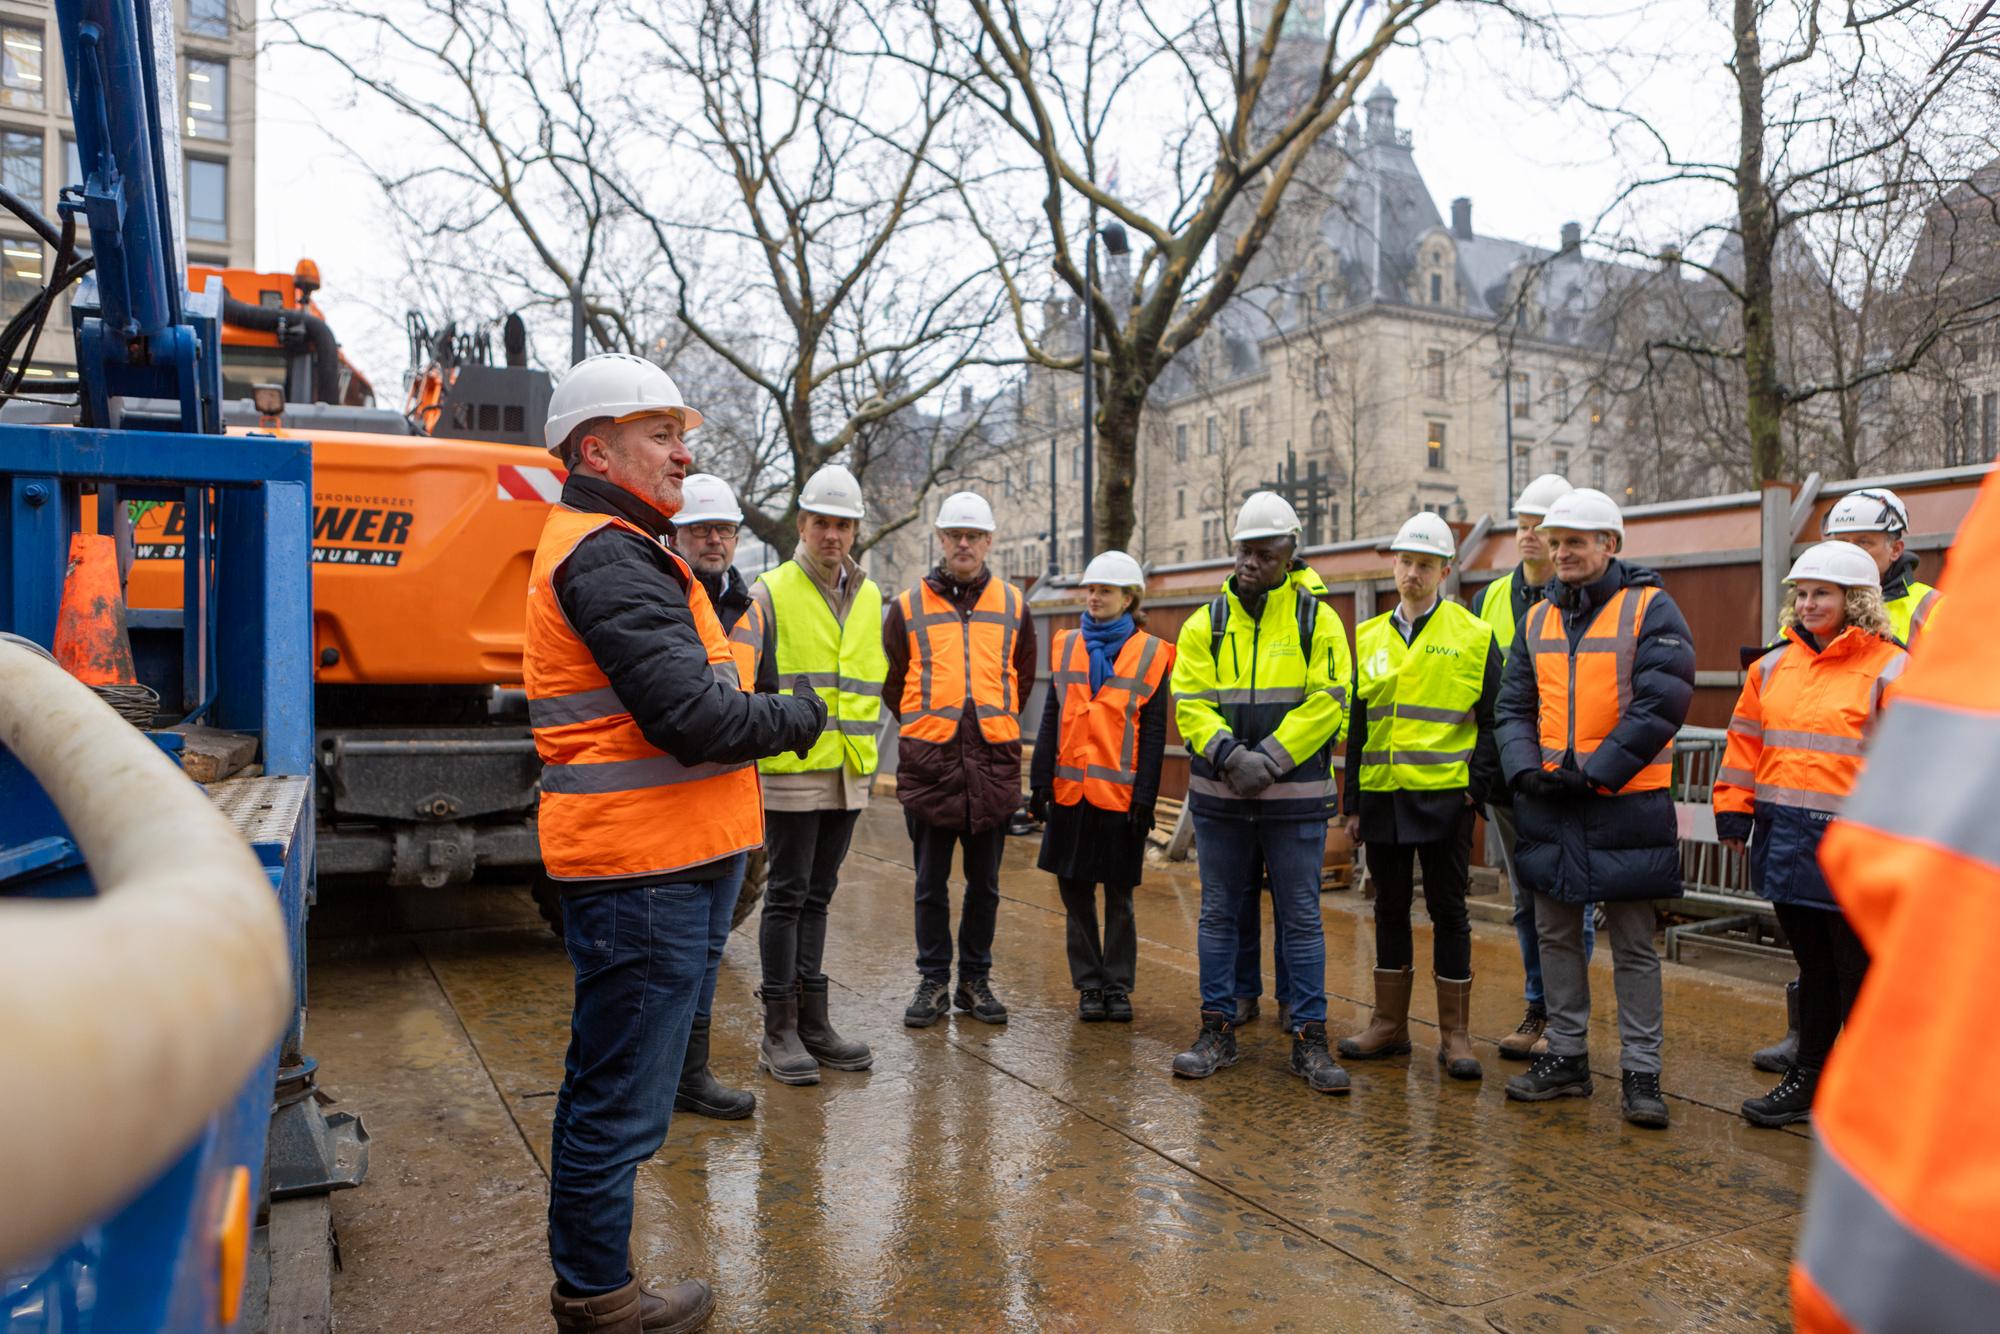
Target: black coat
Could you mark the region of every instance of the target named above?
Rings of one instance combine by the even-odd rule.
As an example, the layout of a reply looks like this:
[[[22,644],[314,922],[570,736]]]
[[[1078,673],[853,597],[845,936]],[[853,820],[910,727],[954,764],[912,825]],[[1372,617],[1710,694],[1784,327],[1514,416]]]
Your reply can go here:
[[[1037,867],[1063,878],[1122,887],[1138,886],[1142,878],[1146,837],[1158,796],[1172,693],[1165,679],[1139,711],[1132,811],[1106,811],[1083,800],[1069,807],[1051,803]],[[1030,788],[1052,790],[1059,749],[1059,724],[1062,689],[1051,681],[1031,763]],[[1134,813],[1147,818],[1135,824]]]
[[[1633,664],[1629,708],[1580,771],[1599,791],[1553,801],[1517,792],[1515,866],[1528,887],[1568,903],[1678,897],[1681,893],[1677,821],[1670,790],[1612,796],[1672,742],[1691,705],[1695,668],[1691,634],[1677,606],[1664,591],[1652,599],[1642,623]],[[1502,771],[1510,785],[1541,764],[1538,686],[1533,653],[1524,648],[1508,658],[1496,712]],[[1655,573],[1614,559],[1600,580],[1580,589],[1549,585],[1573,646],[1598,610],[1623,587],[1659,587]],[[1567,755],[1563,767],[1577,768],[1574,755]]]

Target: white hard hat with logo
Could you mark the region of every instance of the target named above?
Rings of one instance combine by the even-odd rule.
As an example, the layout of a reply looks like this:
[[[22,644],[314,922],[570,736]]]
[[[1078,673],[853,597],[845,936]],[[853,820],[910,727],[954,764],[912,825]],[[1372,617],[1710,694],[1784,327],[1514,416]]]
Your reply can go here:
[[[973,530],[994,532],[996,525],[991,507],[983,497],[971,491],[961,491],[947,496],[941,505],[935,525],[938,530]]]
[[[1557,497],[1537,526],[1540,530],[1557,529],[1585,532],[1612,532],[1624,537],[1623,515],[1615,502],[1603,492],[1592,488],[1575,488]]]
[[[687,405],[675,383],[661,367],[644,358],[624,353],[601,353],[572,365],[552,391],[545,428],[545,443],[550,453],[559,453],[561,445],[579,425],[601,416],[623,421],[654,413],[673,412],[681,414],[684,430],[690,431],[702,424],[702,414]]]
[[[1556,499],[1574,489],[1567,479],[1558,474],[1546,473],[1537,477],[1522,490],[1514,505],[1514,511],[1517,515],[1544,516]]]
[[[677,528],[700,523],[742,523],[744,517],[727,483],[717,476],[704,473],[686,475],[682,484],[683,507],[672,518]]]
[[[1856,544],[1836,540],[1821,542],[1801,553],[1786,576],[1785,582],[1794,583],[1803,580],[1815,580],[1846,587],[1880,587],[1880,576],[1874,557]]]
[[[1456,544],[1448,523],[1439,515],[1428,512],[1420,512],[1405,522],[1390,545],[1390,551],[1437,555],[1448,562],[1456,558]]]
[[[1137,560],[1124,551],[1108,550],[1095,556],[1086,566],[1079,581],[1083,585],[1098,584],[1129,588],[1144,587],[1145,577],[1142,568]]]
[[[1822,525],[1822,536],[1829,538],[1842,534],[1860,532],[1884,532],[1897,535],[1908,530],[1909,522],[1907,507],[1894,492],[1884,488],[1867,488],[1844,495],[1830,509]]]
[[[1232,542],[1281,537],[1298,537],[1303,528],[1292,506],[1282,497],[1271,491],[1259,491],[1249,496],[1240,509],[1230,538]]]
[[[798,505],[800,510],[828,516],[860,520],[864,517],[864,506],[860,484],[846,467],[836,464],[827,464],[814,473],[800,493]]]

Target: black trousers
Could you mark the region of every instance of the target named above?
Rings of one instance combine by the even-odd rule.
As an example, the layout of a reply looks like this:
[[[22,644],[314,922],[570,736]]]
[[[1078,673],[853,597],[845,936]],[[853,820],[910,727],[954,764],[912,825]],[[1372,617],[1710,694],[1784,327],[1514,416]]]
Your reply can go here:
[[[1456,980],[1470,977],[1470,927],[1466,903],[1473,810],[1467,806],[1446,837],[1429,843],[1366,843],[1367,871],[1375,890],[1376,959],[1378,969],[1398,970],[1413,966],[1412,910],[1415,866],[1422,862],[1424,900],[1433,925],[1433,969],[1438,977]]]
[[[915,864],[915,927],[918,972],[929,980],[950,983],[953,959],[949,879],[954,851],[962,847],[965,884],[958,936],[958,971],[961,981],[989,976],[999,900],[998,873],[1006,835],[1004,826],[977,833],[929,825],[906,812],[906,826],[912,840]]]
[[[1798,1001],[1799,1017],[1798,1067],[1814,1071],[1822,1069],[1857,995],[1869,963],[1865,948],[1840,911],[1778,902],[1773,906],[1800,968]]]
[[[827,928],[828,910],[860,811],[766,812],[768,879],[758,932],[764,987],[769,990],[782,991],[803,979],[820,977]]]
[[[1101,937],[1097,909],[1097,885],[1092,882],[1058,877],[1058,888],[1067,913],[1067,955],[1074,988],[1080,990],[1104,990],[1129,994],[1133,988],[1136,974],[1137,942],[1133,906],[1133,886],[1104,885],[1104,907]]]

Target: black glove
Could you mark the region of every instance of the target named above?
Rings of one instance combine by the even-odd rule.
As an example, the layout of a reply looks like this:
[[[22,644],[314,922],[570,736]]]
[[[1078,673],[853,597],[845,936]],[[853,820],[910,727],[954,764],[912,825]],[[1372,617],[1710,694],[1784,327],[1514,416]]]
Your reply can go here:
[[[1128,823],[1133,832],[1142,836],[1150,832],[1154,826],[1156,812],[1154,803],[1141,804],[1135,803],[1128,812]]]
[[[1028,812],[1031,818],[1038,823],[1046,823],[1052,802],[1052,790],[1045,787],[1038,787],[1031,790],[1028,802]]]
[[[1277,766],[1268,756],[1253,747],[1239,745],[1227,755],[1223,764],[1224,778],[1233,791],[1245,798],[1253,798],[1259,795],[1277,779]]]
[[[810,729],[804,733],[802,741],[793,751],[801,760],[806,759],[824,729],[828,716],[828,710],[825,703],[804,676],[797,676],[792,683],[792,697],[807,704],[810,710]]]
[[[1513,784],[1515,792],[1547,802],[1564,802],[1589,794],[1593,789],[1581,773],[1568,769],[1548,770],[1530,769],[1517,776]]]

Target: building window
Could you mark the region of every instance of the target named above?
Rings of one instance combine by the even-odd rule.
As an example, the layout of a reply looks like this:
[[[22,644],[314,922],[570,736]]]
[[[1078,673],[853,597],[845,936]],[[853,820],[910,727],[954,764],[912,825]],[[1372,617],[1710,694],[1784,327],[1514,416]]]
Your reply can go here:
[[[0,131],[0,184],[39,209],[42,203],[43,183],[43,138],[40,134],[14,130]]]
[[[1175,458],[1177,462],[1186,462],[1188,458],[1188,428],[1184,423],[1175,427]]]
[[[1431,348],[1426,351],[1425,385],[1427,396],[1436,399],[1443,399],[1446,394],[1446,354],[1443,349]]]
[[[1249,406],[1239,408],[1237,416],[1237,448],[1242,449],[1247,448],[1251,443],[1251,432],[1252,410]]]
[[[1439,305],[1443,304],[1442,278],[1440,274],[1434,273],[1429,276],[1430,305]]]
[[[228,0],[188,0],[187,10],[188,14],[187,23],[189,31],[209,35],[227,36],[230,32],[231,20]]]
[[[1532,400],[1530,375],[1526,372],[1514,372],[1513,377],[1513,398],[1512,409],[1514,417],[1526,419],[1531,415],[1531,404]]]
[[[1559,419],[1567,418],[1571,409],[1567,377],[1560,373],[1555,373],[1549,378],[1548,391],[1554,403],[1555,411]]]
[[[1315,305],[1317,310],[1322,312],[1328,309],[1331,303],[1331,285],[1322,281],[1315,286]]]
[[[1601,422],[1602,418],[1600,387],[1596,384],[1591,384],[1585,391],[1585,404],[1590,425],[1595,426]]]
[[[1315,416],[1311,425],[1311,445],[1313,453],[1331,455],[1333,441],[1330,417],[1326,412],[1322,411]]]
[[[1333,389],[1333,375],[1330,360],[1326,355],[1320,355],[1315,360],[1313,370],[1314,395],[1324,399]]]
[[[1552,449],[1551,458],[1552,471],[1564,478],[1568,477],[1570,457],[1568,449],[1564,448]]]
[[[1206,419],[1204,453],[1208,455],[1216,454],[1218,450],[1219,438],[1219,426],[1217,416],[1209,415]]]
[[[1600,490],[1606,490],[1608,470],[1606,453],[1600,451],[1593,451],[1590,456],[1591,487]]]
[[[1002,489],[1005,496],[1012,498],[1015,493],[1015,488],[1013,470],[1010,466],[1003,470],[1003,478]]]
[[[1028,461],[1025,467],[1025,485],[1030,488],[1036,486],[1036,464],[1032,461]]]
[[[1445,442],[1446,438],[1446,423],[1433,421],[1428,423],[1426,449],[1426,467],[1435,470],[1443,470],[1446,466]]]
[[[1185,489],[1177,489],[1176,494],[1176,519],[1185,519]]]
[[[186,231],[189,239],[226,241],[228,237],[227,199],[228,187],[228,168],[226,163],[193,157],[186,159],[187,184],[185,201]]]
[[[2000,431],[2000,422],[1996,422],[1996,409],[2000,407],[2000,394],[1989,392],[1984,394],[1981,400],[1982,413],[1981,420],[1981,438],[1984,458],[1991,460],[1996,457],[1996,431]]]
[[[1083,472],[1083,449],[1080,443],[1073,447],[1070,456],[1070,475],[1073,480],[1080,480]]]
[[[187,135],[192,138],[227,139],[229,135],[227,119],[228,107],[228,65],[225,61],[190,58],[186,67],[185,98]]]
[[[1175,563],[1183,563],[1186,559],[1186,549],[1178,546],[1175,550]]]
[[[43,56],[44,44],[41,28],[16,24],[0,24],[0,106],[39,110],[44,104]]]
[[[10,318],[26,306],[40,291],[44,285],[43,250],[36,241],[5,237],[0,239],[0,316]]]

